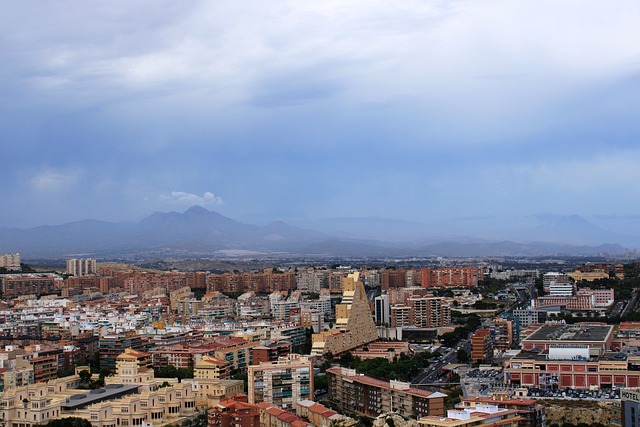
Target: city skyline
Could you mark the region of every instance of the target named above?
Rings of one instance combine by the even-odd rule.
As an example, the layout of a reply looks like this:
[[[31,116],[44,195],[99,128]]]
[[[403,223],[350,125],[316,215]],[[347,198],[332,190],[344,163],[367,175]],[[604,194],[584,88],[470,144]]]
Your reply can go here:
[[[580,214],[619,233],[630,223],[640,230],[636,182],[640,178],[637,117],[640,53],[635,42],[639,33],[640,5],[629,0],[610,5],[592,1],[518,3],[503,1],[407,1],[391,6],[385,2],[301,4],[286,1],[237,3],[110,2],[99,6],[70,1],[32,4],[4,2],[2,51],[4,62],[0,122],[4,130],[0,178],[4,184],[0,226],[23,227],[63,223],[90,218],[116,222],[140,220],[154,212],[183,211],[196,204],[244,222],[261,224],[280,219],[294,224],[339,217],[375,217],[432,224],[456,218],[522,218],[540,214],[563,215]]]

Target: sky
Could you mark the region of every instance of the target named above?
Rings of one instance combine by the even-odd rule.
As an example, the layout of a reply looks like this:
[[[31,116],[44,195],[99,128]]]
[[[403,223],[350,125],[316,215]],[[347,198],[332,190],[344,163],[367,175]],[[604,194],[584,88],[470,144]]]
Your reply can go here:
[[[582,215],[590,218],[639,219],[640,191],[640,3],[636,0],[603,1],[581,0],[456,0],[242,1],[0,1],[0,130],[1,226],[28,227],[87,219],[134,222],[158,211],[183,211],[195,204],[245,222],[300,221],[337,217],[374,217],[426,222],[458,217],[513,217],[539,214]]]

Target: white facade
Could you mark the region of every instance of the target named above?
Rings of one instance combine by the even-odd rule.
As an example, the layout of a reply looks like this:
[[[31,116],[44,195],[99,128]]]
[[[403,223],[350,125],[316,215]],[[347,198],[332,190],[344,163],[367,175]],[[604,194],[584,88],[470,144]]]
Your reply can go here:
[[[80,276],[97,273],[97,263],[95,259],[87,258],[85,259],[70,259],[66,261],[66,274],[73,276]]]

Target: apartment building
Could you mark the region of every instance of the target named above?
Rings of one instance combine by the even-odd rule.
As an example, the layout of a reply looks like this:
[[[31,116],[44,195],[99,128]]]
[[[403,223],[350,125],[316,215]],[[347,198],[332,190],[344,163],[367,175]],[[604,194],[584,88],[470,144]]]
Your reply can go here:
[[[72,276],[81,276],[93,274],[97,274],[97,263],[95,259],[87,258],[83,259],[70,259],[66,261],[66,274]]]
[[[471,358],[473,363],[490,363],[493,359],[493,347],[491,333],[490,329],[486,328],[481,328],[474,333],[471,340]]]
[[[449,305],[443,297],[413,297],[406,300],[410,309],[409,316],[409,323],[414,326],[421,328],[436,328],[451,325],[451,310]]]
[[[143,351],[144,347],[141,337],[134,331],[130,331],[126,333],[115,335],[104,335],[99,339],[100,368],[105,368],[115,372],[116,366],[116,358],[121,354],[125,352],[125,349],[130,348],[134,350]]]
[[[449,267],[451,268],[427,269],[421,269],[421,284],[423,288],[438,287],[473,287],[478,286],[478,282],[483,280],[483,270],[479,267]]]
[[[21,258],[19,253],[8,253],[0,255],[0,268],[4,268],[8,270],[21,270]]]
[[[197,361],[194,366],[194,379],[228,379],[230,376],[229,362],[218,359],[213,356],[206,355],[202,357],[202,359]]]
[[[313,383],[313,358],[295,354],[291,354],[272,362],[264,362],[257,365],[249,366],[248,377],[248,394],[250,403],[268,402],[285,409],[294,408],[295,401],[312,398],[314,390]]]
[[[57,285],[62,283],[62,279],[52,274],[13,274],[0,276],[0,283],[3,297],[7,299],[28,295],[40,296],[54,293],[57,289]]]
[[[261,345],[252,348],[252,363],[258,365],[264,362],[275,362],[281,358],[288,356],[291,350],[291,344],[287,341],[280,340],[282,341],[267,341]]]
[[[445,413],[444,402],[446,395],[438,392],[432,392],[411,387],[409,383],[394,381],[385,381],[359,374],[355,370],[338,367],[327,369],[329,384],[329,399],[339,407],[342,412],[353,412],[370,417],[376,417],[382,413],[395,412],[403,416],[413,418],[417,417],[434,416],[442,417]]]
[[[260,427],[260,411],[257,405],[248,403],[247,395],[243,394],[238,394],[230,398],[223,399],[216,405],[207,412],[208,427]]]

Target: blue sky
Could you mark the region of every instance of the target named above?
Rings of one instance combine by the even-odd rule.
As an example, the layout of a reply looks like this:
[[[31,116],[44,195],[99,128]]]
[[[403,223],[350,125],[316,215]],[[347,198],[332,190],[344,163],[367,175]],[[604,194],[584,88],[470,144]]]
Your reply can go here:
[[[474,216],[512,217],[539,214],[579,214],[591,218],[638,218],[640,201],[640,4],[635,0],[610,2],[585,0],[361,1],[157,1],[73,1],[0,1],[0,55],[0,101],[2,202],[0,225],[26,227],[91,218],[114,221],[137,220],[157,211],[184,210],[195,203],[245,222],[296,221],[334,217],[369,216],[427,222]]]

